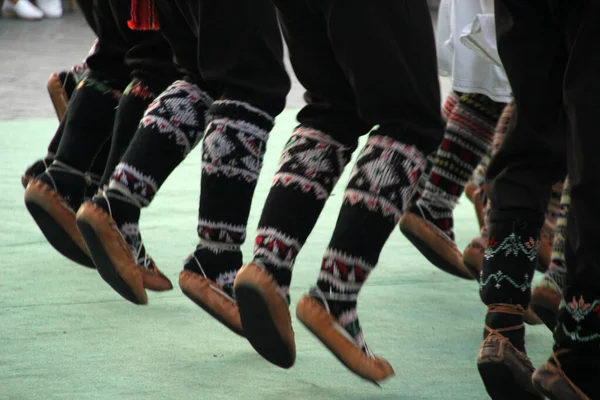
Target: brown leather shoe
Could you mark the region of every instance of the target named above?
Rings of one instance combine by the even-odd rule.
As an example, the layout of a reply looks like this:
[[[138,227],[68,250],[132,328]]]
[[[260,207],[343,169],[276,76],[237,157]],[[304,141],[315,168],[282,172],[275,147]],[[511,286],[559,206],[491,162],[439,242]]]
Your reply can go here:
[[[232,331],[240,336],[244,336],[239,311],[236,301],[232,298],[215,282],[191,271],[185,270],[180,273],[179,280],[179,285],[183,293],[205,311]]]
[[[481,237],[475,237],[469,244],[466,248],[463,253],[463,262],[475,280],[480,280],[480,274],[482,269],[484,256],[487,243],[485,239]]]
[[[490,333],[482,344],[478,355],[477,362],[478,369],[487,391],[492,399],[544,399],[533,386],[531,379],[533,373],[535,369],[526,354],[516,349],[506,337],[496,333]]]
[[[560,352],[568,350],[559,350],[559,352],[553,354],[552,357],[553,363],[549,360],[538,369],[533,375],[532,381],[536,389],[550,400],[592,400],[584,393],[567,377],[562,368],[557,356]],[[592,379],[597,379],[597,377],[589,377]]]
[[[252,263],[242,267],[238,273],[234,282],[234,289],[242,324],[244,334],[256,351],[268,361],[282,368],[290,368],[295,363],[296,351],[294,335],[289,310],[289,305],[280,292],[276,283],[270,273],[258,265]]]
[[[76,225],[75,212],[68,203],[56,190],[40,180],[32,179],[25,190],[24,199],[27,209],[42,232],[50,244],[61,254],[71,260],[79,264],[87,267],[94,268],[94,264],[90,256],[84,240],[79,231]]]
[[[143,305],[147,304],[148,300],[144,285],[143,271],[133,258],[130,248],[123,238],[115,221],[104,209],[91,202],[85,202],[78,211],[76,219],[77,225],[86,243],[90,253],[102,278],[121,296],[135,304]]]
[[[358,347],[354,341],[328,312],[320,301],[309,295],[304,295],[298,303],[296,310],[296,316],[303,324],[312,333],[351,371],[362,378],[375,383],[381,382],[395,374],[394,370],[387,360],[373,356],[371,357]]]
[[[550,265],[553,248],[554,236],[554,232],[549,230],[548,226],[546,224],[542,229],[540,235],[540,245],[538,249],[538,263],[535,269],[540,272],[545,273]]]
[[[47,89],[51,99],[54,108],[58,118],[59,122],[63,120],[65,115],[69,100],[67,94],[60,77],[58,73],[53,73],[50,77],[47,83]]]
[[[557,324],[557,317],[560,304],[563,298],[560,288],[553,282],[544,277],[536,287],[532,291],[531,307],[547,327],[553,332]]]
[[[465,279],[470,280],[474,279],[468,268],[463,264],[463,256],[456,246],[455,242],[442,232],[436,226],[425,219],[411,212],[407,211],[400,220],[400,229],[407,238],[425,257],[430,262],[435,266],[444,271],[455,276]]]

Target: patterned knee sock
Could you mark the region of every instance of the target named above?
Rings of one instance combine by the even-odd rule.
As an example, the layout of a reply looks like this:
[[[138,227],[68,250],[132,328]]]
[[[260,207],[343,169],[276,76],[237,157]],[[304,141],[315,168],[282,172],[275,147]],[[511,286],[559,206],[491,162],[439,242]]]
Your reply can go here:
[[[580,287],[565,287],[564,296],[557,317],[557,325],[554,331],[555,348],[561,368],[572,381],[592,399],[597,399],[600,395],[600,391],[596,380],[600,373],[600,297],[598,293],[598,288],[586,288]]]
[[[146,110],[159,94],[166,89],[166,85],[149,79],[133,78],[131,82],[124,91],[122,96],[116,113],[112,139],[108,156],[105,168],[99,172],[101,176],[101,186],[107,185],[112,177],[114,170],[128,147]]]
[[[55,158],[75,169],[86,172],[90,169],[94,160],[105,142],[111,138],[115,114],[121,94],[121,87],[118,83],[104,79],[90,72],[79,85],[69,105],[62,136]]]
[[[482,157],[488,153],[493,136],[492,132],[500,115],[502,104],[494,102],[485,96],[476,94],[463,94],[451,114],[442,143],[436,154],[433,167],[423,193],[411,208],[410,211],[432,222],[450,238],[454,240],[452,213],[463,191],[466,184]]]
[[[427,157],[426,167],[418,182],[416,192],[411,202],[413,203],[417,201],[421,196],[425,189],[426,184],[428,180],[435,161],[436,155],[434,152]],[[450,119],[451,115],[459,101],[461,94],[452,90],[448,96],[445,101],[442,107],[442,117],[447,124]]]
[[[390,138],[374,134],[369,139],[357,161],[344,194],[344,200],[331,241],[323,259],[317,285],[320,294],[317,298],[326,299],[330,312],[364,351],[369,352],[364,340],[356,312],[358,294],[368,275],[377,263],[381,250],[400,218],[404,209],[414,193],[419,176],[425,168],[425,158],[415,147],[406,145]]]
[[[310,128],[300,126],[294,131],[284,150],[261,216],[255,242],[254,254],[255,262],[266,267],[280,287],[281,293],[289,299],[289,287],[291,280],[293,267],[296,257],[312,230],[330,194],[350,159],[355,146],[343,145],[324,133]]]
[[[506,133],[514,111],[514,103],[510,103],[505,105],[496,125],[492,145],[488,154],[483,157],[474,171],[472,176],[470,182],[477,187],[484,188],[487,171],[491,158],[498,150]]]
[[[233,281],[242,263],[240,246],[244,243],[246,235],[246,227],[255,188],[262,167],[268,136],[274,125],[274,117],[263,111],[247,103],[233,100],[223,100],[214,102],[208,113],[209,123],[206,129],[203,145],[201,189],[200,197],[198,231],[200,242],[195,254],[196,263],[186,264],[186,268],[202,273],[208,278],[221,284],[224,290],[232,296]]]
[[[568,177],[564,182],[562,195],[560,201],[560,209],[556,224],[551,261],[549,267],[540,283],[540,286],[545,286],[557,292],[562,293],[564,286],[565,277],[567,272],[565,258],[565,246],[567,219],[570,206],[570,187]]]
[[[141,238],[137,226],[139,218],[139,209],[149,205],[160,187],[171,173],[185,158],[201,139],[205,123],[205,114],[212,103],[212,99],[195,85],[184,81],[176,81],[154,101],[147,110],[130,145],[117,166],[110,181],[104,197],[97,197],[93,200],[108,211],[109,205],[113,216],[132,252],[143,254],[145,250],[140,251]]]
[[[496,221],[492,219],[489,226],[489,238],[480,279],[480,294],[484,303],[490,307],[499,304],[506,304],[521,306],[525,311],[528,307],[531,297],[531,282],[537,262],[541,222],[535,223],[524,221]],[[519,327],[523,322],[523,316],[497,312],[488,312],[486,319],[486,325],[492,329],[500,329],[512,327]],[[503,333],[518,350],[525,351],[524,326],[519,329],[511,330]],[[488,333],[486,330],[483,337],[487,337]]]
[[[451,91],[444,102],[441,110],[444,121],[447,123],[456,105],[458,104],[461,94],[455,91]]]

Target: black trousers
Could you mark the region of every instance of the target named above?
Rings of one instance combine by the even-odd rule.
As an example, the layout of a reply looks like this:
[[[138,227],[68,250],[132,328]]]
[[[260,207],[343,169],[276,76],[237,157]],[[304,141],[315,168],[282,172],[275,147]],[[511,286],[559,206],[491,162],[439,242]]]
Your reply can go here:
[[[179,74],[173,62],[173,57],[169,44],[164,38],[161,32],[149,31],[131,31],[126,24],[130,17],[130,2],[117,0],[79,0],[79,4],[87,22],[97,35],[98,41],[96,49],[86,60],[90,71],[94,78],[106,82],[112,89],[123,91],[133,78],[138,78],[152,90],[160,93],[169,84],[178,78]],[[52,141],[49,152],[53,152],[52,145],[57,144],[56,159],[101,176],[105,170],[112,171],[129,143],[143,114],[143,109],[128,114],[122,112],[120,123],[114,126],[115,108],[102,109],[89,100],[78,99],[76,94],[68,108],[65,118]]]
[[[283,63],[283,45],[274,7],[270,0],[221,0],[217,1],[199,0],[157,0],[161,29],[171,45],[177,64],[193,82],[216,99],[226,99],[242,101],[259,108],[273,116],[278,115],[284,109],[286,98],[290,88],[290,82]]]
[[[160,80],[163,84],[168,84],[176,78],[176,71],[173,65],[173,56],[169,45],[160,32],[130,30],[127,25],[130,15],[130,1],[112,0],[78,0],[80,7],[88,23],[97,36],[98,40],[97,50],[86,59],[89,68],[97,74],[108,77],[118,83],[123,89],[131,80],[132,75],[141,78],[150,77],[154,80]]]
[[[487,186],[492,206],[491,218],[498,220],[526,219],[542,223],[552,184],[564,178],[567,170],[571,181],[571,207],[567,226],[566,257],[568,272],[566,293],[584,293],[600,299],[600,156],[600,136],[597,130],[597,112],[600,102],[600,3],[592,0],[578,0],[559,2],[544,0],[496,0],[496,24],[499,52],[513,90],[516,104],[516,115],[502,146],[488,167]]]
[[[380,126],[379,133],[408,144],[415,144],[426,154],[437,149],[443,137],[443,124],[440,113],[440,97],[433,29],[429,10],[425,1],[405,0],[273,0],[279,11],[280,20],[295,73],[307,91],[305,98],[308,104],[299,112],[298,119],[300,123],[325,132],[344,144],[355,145],[358,137],[367,133],[376,125]]]

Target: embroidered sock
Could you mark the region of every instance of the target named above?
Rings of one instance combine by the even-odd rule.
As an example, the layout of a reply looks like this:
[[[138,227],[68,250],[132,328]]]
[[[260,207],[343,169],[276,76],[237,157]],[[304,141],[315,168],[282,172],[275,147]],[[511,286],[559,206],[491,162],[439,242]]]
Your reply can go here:
[[[322,294],[321,299],[325,299],[332,315],[356,341],[357,345],[369,354],[356,312],[356,306],[359,293],[370,272],[376,265],[381,251],[390,234],[398,223],[404,209],[414,194],[418,178],[425,168],[425,158],[415,147],[406,145],[391,138],[375,134],[371,135],[357,160],[344,194],[344,200],[331,241],[323,259],[317,283],[318,288]]]
[[[489,227],[489,237],[484,259],[480,282],[480,293],[482,301],[489,306],[499,304],[519,306],[524,310],[528,308],[531,297],[531,283],[538,257],[539,239],[541,223],[534,223],[520,220],[516,221],[499,221],[491,220]],[[503,330],[521,325],[523,321],[522,316],[501,312],[488,312],[486,316],[486,325],[495,330]],[[524,326],[519,329],[502,332],[518,350],[525,351],[524,340]],[[488,335],[488,331],[484,331],[484,338]]]
[[[108,184],[115,168],[121,159],[128,147],[146,110],[159,94],[166,89],[166,85],[151,80],[134,77],[131,82],[125,90],[119,102],[118,108],[116,113],[112,139],[108,156],[105,168],[100,172],[101,176],[101,187]]]
[[[214,102],[208,113],[209,119],[203,144],[201,189],[200,194],[198,233],[201,248],[207,249],[195,254],[205,276],[214,281],[230,281],[227,277],[235,276],[242,264],[240,246],[244,243],[246,236],[246,227],[256,183],[263,165],[263,159],[269,134],[274,124],[274,117],[263,111],[247,103],[233,100],[221,100]],[[227,284],[227,290],[231,293],[231,285]]]
[[[102,147],[111,137],[116,109],[121,95],[121,88],[117,82],[102,78],[96,74],[90,73],[78,86],[68,108],[61,140],[55,158],[69,166],[78,170],[88,172]]]
[[[325,133],[308,127],[301,126],[295,129],[282,153],[277,171],[260,218],[254,249],[254,258],[257,263],[264,266],[271,274],[279,286],[281,293],[289,299],[289,289],[295,259],[315,225],[330,194],[350,159],[356,144],[352,146],[344,145]]]
[[[554,337],[557,344],[562,347],[567,348],[577,348],[581,349],[592,348],[600,351],[600,297],[596,293],[598,292],[597,288],[590,288],[590,290],[586,290],[574,285],[565,289],[564,298],[561,304],[557,318],[558,324],[554,332]]]
[[[599,398],[600,392],[596,380],[600,373],[600,299],[597,288],[586,288],[573,286],[565,289],[565,294],[557,318],[558,323],[554,331],[555,347],[555,353],[566,376],[570,379],[591,399]]]
[[[184,81],[177,81],[158,97],[148,108],[129,147],[116,167],[105,194],[109,201],[112,214],[128,244],[133,248],[141,248],[140,255],[145,253],[139,234],[132,233],[139,220],[139,209],[150,204],[160,187],[171,173],[185,158],[201,139],[205,121],[205,114],[213,100],[195,85]],[[108,205],[101,195],[93,200],[108,211]]]
[[[476,94],[463,94],[453,110],[447,125],[442,143],[436,154],[431,172],[420,197],[409,210],[433,223],[450,238],[454,240],[452,213],[463,191],[475,168],[483,157],[489,153],[494,129],[498,120],[503,104],[495,102],[485,96]]]

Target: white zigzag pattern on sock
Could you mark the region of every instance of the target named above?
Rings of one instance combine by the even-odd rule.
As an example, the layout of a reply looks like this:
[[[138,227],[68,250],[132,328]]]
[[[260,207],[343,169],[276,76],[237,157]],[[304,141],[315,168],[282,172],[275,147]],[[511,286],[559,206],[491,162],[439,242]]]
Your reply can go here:
[[[300,175],[289,173],[277,172],[274,177],[272,182],[272,186],[280,185],[284,187],[291,185],[296,185],[305,193],[313,192],[315,196],[318,200],[324,200],[329,197],[329,193],[325,187],[316,181],[312,180]]]
[[[349,294],[355,296],[362,286],[362,283],[358,283],[354,282],[344,281],[337,277],[327,271],[320,270],[318,279],[322,281],[330,284],[332,288],[336,290],[337,293],[342,294]],[[350,297],[345,298],[346,301],[356,301],[356,298]],[[336,300],[334,297],[332,300]]]
[[[356,205],[360,203],[364,204],[370,211],[374,212],[379,209],[384,216],[392,216],[397,224],[402,216],[402,211],[395,206],[395,205],[386,199],[366,192],[352,189],[346,189],[344,193],[344,201],[346,201],[352,205]],[[410,195],[402,194],[403,199],[410,199]]]
[[[192,146],[186,134],[180,128],[173,125],[168,119],[155,115],[150,115],[145,117],[140,122],[140,126],[147,127],[153,126],[157,129],[158,133],[167,135],[174,138],[175,143],[179,146],[183,147],[183,154],[185,157],[200,140],[196,140]],[[202,138],[202,132],[195,132],[197,133],[193,136],[197,138]]]
[[[371,271],[375,266],[370,264],[364,259],[360,257],[356,257],[340,251],[336,249],[328,248],[323,256],[323,260],[332,261],[340,261],[345,264],[359,267],[365,271]]]
[[[219,274],[216,279],[215,282],[216,283],[223,288],[224,287],[230,285],[232,285],[236,277],[237,273],[238,272],[234,270]]]
[[[245,225],[235,225],[220,221],[212,221],[204,219],[199,219],[198,224],[199,226],[214,229],[224,229],[235,232],[239,233],[243,233],[247,230]]]

